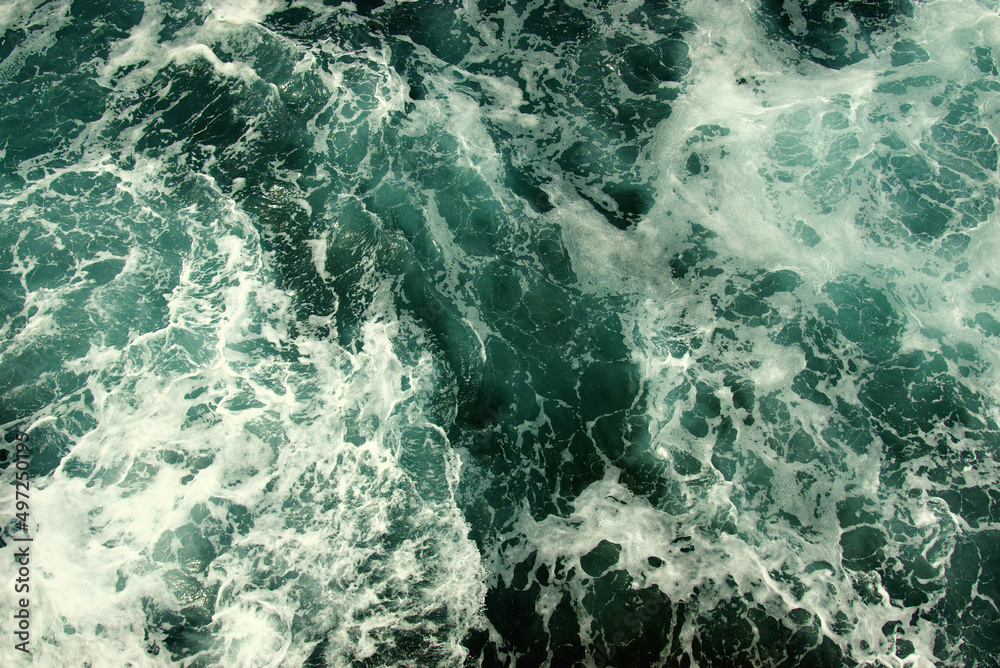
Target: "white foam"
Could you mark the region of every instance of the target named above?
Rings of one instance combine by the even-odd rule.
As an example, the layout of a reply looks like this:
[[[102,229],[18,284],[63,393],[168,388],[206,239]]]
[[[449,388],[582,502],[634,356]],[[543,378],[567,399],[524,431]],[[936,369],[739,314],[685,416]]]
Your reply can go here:
[[[960,382],[989,399],[992,418],[1000,419],[1000,374],[995,343],[967,324],[974,284],[995,284],[996,213],[972,231],[966,279],[930,281],[924,267],[942,268],[931,248],[879,246],[863,227],[893,213],[878,181],[851,181],[829,196],[834,211],[818,213],[824,180],[805,167],[783,165],[776,147],[788,131],[821,163],[839,136],[856,138],[842,172],[871,164],[882,135],[894,131],[912,155],[927,156],[931,130],[948,111],[921,92],[905,98],[916,106],[906,124],[877,119],[878,111],[896,105],[876,89],[894,76],[882,54],[836,72],[807,64],[790,68],[793,51],[767,38],[748,4],[689,2],[696,29],[689,37],[693,66],[677,102],[638,161],[641,174],[656,174],[656,203],[635,228],[617,231],[558,174],[546,188],[555,209],[539,217],[502,188],[505,165],[492,131],[497,126],[529,144],[570,125],[519,111],[561,70],[564,51],[523,63],[524,92],[513,79],[466,74],[424,54],[429,96],[413,104],[386,48],[344,53],[332,40],[309,52],[259,25],[277,2],[215,2],[210,13],[160,45],[164,11],[154,3],[101,67],[99,83],[112,89],[113,105],[73,143],[73,151],[97,140],[115,117],[137,113],[131,98],[167,66],[207,62],[216,74],[279,93],[253,52],[261,43],[285,50],[295,76],[315,75],[330,94],[331,122],[309,121],[320,182],[348,164],[347,182],[370,170],[373,153],[355,132],[375,143],[392,122],[406,138],[446,131],[457,140],[456,161],[492,191],[517,230],[557,223],[584,290],[635,297],[621,319],[647,398],[649,461],[660,465],[670,493],[660,508],[627,490],[615,469],[576,498],[569,517],[521,518],[515,532],[527,540],[503,553],[491,576],[510,582],[513,567],[533,551],[552,569],[562,559],[580,578],[567,589],[581,612],[586,589],[580,559],[605,539],[622,546],[618,564],[638,587],[653,587],[707,615],[720,602],[742,594],[779,619],[796,606],[816,615],[825,634],[860,660],[896,665],[934,665],[935,628],[841,566],[836,504],[851,495],[881,502],[879,522],[908,521],[905,539],[936,566],[947,567],[958,534],[970,527],[940,500],[914,460],[903,493],[881,497],[878,439],[858,452],[825,433],[839,416],[797,395],[790,387],[807,362],[800,346],[778,344],[769,327],[722,319],[711,298],[759,271],[794,270],[804,284],[767,300],[786,323],[815,318],[828,282],[861,275],[896,294],[892,305],[906,321],[903,350],[939,351],[923,324],[969,343],[982,355],[985,369]],[[162,183],[186,150],[179,140],[156,159],[134,154],[152,119],[138,119],[117,138],[116,153],[89,147],[78,165],[50,171],[4,202],[44,230],[53,249],[70,246],[56,217],[24,205],[32,197],[66,218],[79,213],[48,192],[57,178],[91,171],[117,178],[119,191],[136,199],[137,222],[176,233],[189,244],[175,263],[168,250],[131,238],[128,254],[78,257],[66,284],[29,293],[25,280],[41,257],[20,238],[14,264],[27,297],[25,326],[11,341],[8,352],[64,337],[57,315],[86,284],[85,267],[113,257],[126,263],[106,286],[90,291],[79,322],[91,317],[96,329],[63,370],[86,377],[84,388],[32,422],[64,438],[70,451],[32,499],[36,521],[38,661],[130,661],[135,665],[170,665],[167,650],[150,657],[144,632],[164,643],[149,611],[176,611],[192,603],[215,606],[212,651],[231,664],[298,665],[325,636],[333,664],[373,658],[403,632],[433,639],[443,663],[461,664],[465,631],[483,625],[486,571],[454,499],[462,466],[443,426],[427,422],[444,376],[411,319],[397,317],[386,284],[378,285],[356,349],[296,330],[293,295],[279,288],[252,224],[208,177],[185,182],[223,204],[203,210],[180,202]],[[899,71],[967,82],[978,76],[968,58],[969,44],[999,46],[1000,20],[991,9],[970,1],[915,4],[915,18],[900,29],[929,51],[931,60]],[[434,191],[414,188],[443,268],[440,290],[455,302],[484,362],[490,329],[467,299],[467,258]],[[708,384],[725,417],[735,423],[738,466],[727,481],[711,462],[724,446],[699,439],[681,425],[681,414],[694,406],[696,381]],[[707,228],[721,277],[700,282],[673,279],[668,261],[685,246],[692,223]],[[466,61],[482,63],[520,37],[510,6],[501,24],[476,25],[483,41]],[[51,42],[69,7],[62,2],[36,40],[9,55],[0,77]],[[205,569],[185,568],[178,531],[192,524],[212,548]],[[724,382],[728,370],[754,385],[758,423],[748,425]],[[858,356],[858,370],[819,388],[854,407],[866,368]],[[881,630],[886,621],[901,621],[916,653],[897,661]],[[327,280],[326,256],[336,240],[322,230],[306,243],[316,274]],[[814,440],[816,461],[790,462],[783,450],[798,429]],[[163,306],[146,320],[127,312],[150,285],[165,293]],[[317,216],[293,174],[271,193]],[[559,151],[580,140],[599,153],[610,140],[596,127],[564,135]],[[0,23],[23,26],[34,6],[21,2],[0,7]],[[807,220],[823,239],[813,247],[795,239],[794,221]],[[706,153],[707,176],[687,175],[684,163],[692,150]],[[548,620],[562,593],[545,587],[535,608]],[[848,121],[843,132],[824,127],[823,115],[835,106]],[[789,412],[771,425],[759,418],[764,399]],[[709,123],[726,127],[730,134],[688,144]],[[769,502],[747,492],[763,470]],[[986,100],[982,120],[997,137],[994,103]],[[261,131],[251,122],[238,150],[249,150]],[[969,484],[990,484],[990,471],[966,470]],[[697,473],[677,473],[682,454],[702,465]],[[689,652],[696,631],[690,614],[681,638]],[[358,95],[348,83],[356,75],[375,93]],[[132,222],[116,219],[94,228],[126,231]],[[635,3],[620,3],[607,20],[620,21]],[[53,158],[49,154],[19,166],[21,175]],[[846,614],[854,632],[838,631],[836,613]],[[314,315],[306,324],[333,326],[332,315]],[[471,80],[485,89],[480,99],[461,86]],[[87,418],[78,426],[63,423],[74,410]],[[800,597],[782,576],[790,575],[805,587]],[[785,168],[793,184],[771,177]],[[842,340],[835,352],[856,355]],[[441,625],[428,612],[446,610]]]
[[[482,575],[479,557],[453,499],[457,462],[445,439],[425,443],[441,455],[427,460],[447,482],[443,492],[423,501],[396,459],[401,437],[422,418],[436,374],[431,357],[421,355],[414,366],[402,362],[394,351],[406,336],[389,308],[365,325],[362,348],[352,354],[325,340],[287,336],[293,317],[289,295],[276,288],[250,219],[228,206],[217,219],[192,208],[176,212],[166,222],[189,242],[173,271],[158,329],[130,332],[124,343],[93,343],[79,359],[67,359],[65,369],[86,375],[92,406],[72,405],[87,412],[94,424],[72,440],[59,470],[38,484],[31,503],[37,520],[34,614],[40,662],[56,656],[94,660],[124,657],[139,665],[169,665],[163,634],[150,615],[192,605],[215,606],[212,646],[228,662],[297,665],[326,633],[334,633],[330,656],[352,657],[391,642],[403,619],[431,609],[448,610],[445,623],[426,622],[421,633],[436,634],[444,656],[460,661],[464,631],[481,623]],[[121,270],[86,302],[97,318],[108,319],[123,305],[114,303],[149,269],[169,261],[156,246],[130,251]],[[163,196],[152,175],[161,165],[139,164],[126,185],[140,207]],[[208,542],[187,547],[169,534],[191,526]],[[399,610],[383,609],[382,590],[399,580]],[[285,587],[264,589],[252,583],[297,571]],[[249,526],[237,532],[229,509],[240,506],[250,513]],[[188,571],[176,549],[206,560],[205,570]],[[405,540],[399,548],[381,547],[405,530],[425,538]],[[101,254],[77,258],[77,273],[108,256]],[[386,570],[368,560],[373,556],[397,565]],[[161,644],[156,658],[145,651],[150,641]],[[310,621],[301,629],[291,623],[297,613]],[[228,534],[236,543],[230,547],[219,540]]]
[[[217,21],[237,27],[252,23],[259,23],[269,14],[284,6],[276,0],[219,0],[213,0],[207,4],[211,9],[213,16]]]

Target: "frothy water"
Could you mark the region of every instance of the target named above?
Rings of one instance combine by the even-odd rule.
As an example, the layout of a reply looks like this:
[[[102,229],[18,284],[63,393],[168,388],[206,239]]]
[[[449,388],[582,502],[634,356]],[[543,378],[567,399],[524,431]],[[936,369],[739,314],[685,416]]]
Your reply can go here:
[[[1000,648],[1000,299],[997,162],[1000,127],[1000,15],[994,2],[567,1],[493,2],[120,2],[17,0],[0,7],[0,253],[0,351],[4,609],[30,611],[30,641],[18,649],[18,618],[4,615],[0,665],[173,666],[995,666]],[[16,550],[30,543],[30,592],[18,590]],[[30,461],[30,500],[18,516],[17,473]]]

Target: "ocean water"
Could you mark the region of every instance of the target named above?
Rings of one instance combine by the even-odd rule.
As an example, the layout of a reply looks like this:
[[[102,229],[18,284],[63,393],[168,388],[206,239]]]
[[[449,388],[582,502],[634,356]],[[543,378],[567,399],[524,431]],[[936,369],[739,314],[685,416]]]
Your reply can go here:
[[[456,1],[218,0],[5,0],[0,6],[0,403],[3,526],[0,666],[350,666],[993,667],[1000,665],[1000,181],[1000,6],[989,0],[602,0]],[[15,550],[30,544],[30,592],[17,594]],[[15,474],[30,471],[30,500],[18,509]],[[28,645],[16,636],[20,609],[31,613]]]

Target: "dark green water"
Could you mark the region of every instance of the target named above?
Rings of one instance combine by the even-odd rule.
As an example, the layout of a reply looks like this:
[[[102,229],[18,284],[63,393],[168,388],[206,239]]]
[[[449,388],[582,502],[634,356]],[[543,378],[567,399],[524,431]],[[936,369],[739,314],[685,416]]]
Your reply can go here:
[[[16,649],[11,615],[3,617],[0,664],[54,666],[892,666],[997,666],[1000,652],[1000,235],[997,212],[1000,117],[1000,16],[995,2],[620,1],[442,2],[14,0],[0,6],[0,419],[7,441],[1,483],[14,490],[14,436],[31,433],[31,657]],[[15,500],[3,491],[5,601],[14,609]]]

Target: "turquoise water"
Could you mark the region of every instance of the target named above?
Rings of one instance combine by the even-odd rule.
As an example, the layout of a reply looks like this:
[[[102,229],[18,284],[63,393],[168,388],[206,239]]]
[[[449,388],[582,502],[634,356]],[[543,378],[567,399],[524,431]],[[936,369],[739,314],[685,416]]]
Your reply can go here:
[[[997,211],[1000,102],[1000,15],[995,2],[772,0],[445,2],[11,0],[0,6],[0,362],[4,564],[15,564],[14,438],[31,434],[31,658],[14,648],[12,616],[1,620],[0,664],[54,666],[822,666],[1000,666],[1000,215]],[[3,609],[15,610],[14,569],[4,565]]]

